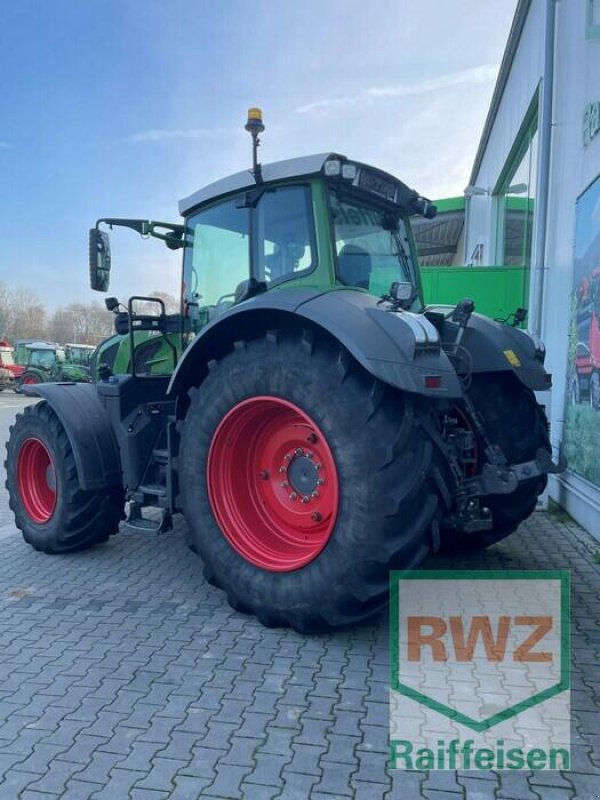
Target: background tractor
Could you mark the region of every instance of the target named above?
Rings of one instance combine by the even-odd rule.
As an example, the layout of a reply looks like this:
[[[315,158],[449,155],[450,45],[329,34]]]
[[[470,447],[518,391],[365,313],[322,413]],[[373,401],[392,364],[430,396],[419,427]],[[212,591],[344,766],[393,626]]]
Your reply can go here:
[[[91,345],[68,343],[64,345],[64,348],[67,364],[82,367],[89,371],[91,357],[94,353],[96,348]]]
[[[127,502],[129,527],[166,532],[176,512],[185,514],[189,547],[201,557],[207,579],[224,590],[232,607],[255,614],[266,625],[290,625],[301,632],[348,625],[374,614],[387,603],[388,571],[413,569],[442,547],[480,549],[509,535],[534,509],[549,473],[562,468],[552,462],[546,417],[533,392],[550,388],[543,345],[535,336],[476,314],[469,299],[453,307],[425,307],[409,217],[436,214],[433,205],[390,174],[331,152],[261,166],[257,160],[258,135],[264,130],[259,110],[251,110],[246,127],[253,137],[253,167],[197,191],[179,204],[184,223],[105,218],[90,231],[90,277],[93,290],[108,290],[111,262],[108,228],[121,225],[183,251],[181,314],[167,314],[160,299],[131,297],[125,306],[109,297],[118,338],[103,346],[115,356],[98,363],[96,384],[26,386],[26,392],[41,399],[18,416],[7,445],[7,486],[17,525],[33,548],[49,553],[67,552],[102,542],[117,531]],[[139,349],[156,348],[151,358],[138,358]]]
[[[56,343],[33,341],[23,345],[26,355],[24,359],[24,369],[18,381],[18,392],[23,386],[49,382],[74,381],[90,382],[90,372],[88,367],[68,362],[65,350]],[[95,348],[89,348],[92,352]]]
[[[4,371],[4,377],[2,381],[2,388],[8,388],[8,386],[14,386],[24,370],[24,368],[16,363],[14,351],[10,344],[7,340],[0,340],[0,370]],[[10,377],[5,375],[6,372],[10,373]],[[12,383],[10,379],[12,377]]]

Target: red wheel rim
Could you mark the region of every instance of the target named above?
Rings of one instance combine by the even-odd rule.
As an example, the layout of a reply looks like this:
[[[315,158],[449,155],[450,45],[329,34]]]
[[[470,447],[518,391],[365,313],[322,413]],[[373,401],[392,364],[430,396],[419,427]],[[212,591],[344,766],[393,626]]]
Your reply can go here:
[[[35,384],[38,382],[36,378],[29,376],[22,381],[23,384]]]
[[[41,440],[32,437],[27,439],[22,443],[18,454],[17,465],[17,481],[18,489],[25,511],[35,523],[42,524],[50,520],[54,512],[56,504],[56,474],[53,459],[47,447]]]
[[[335,525],[339,497],[337,470],[332,453],[322,432],[309,416],[289,401],[270,396],[258,396],[239,403],[222,419],[213,437],[208,454],[207,479],[211,508],[223,534],[238,553],[255,566],[271,571],[285,572],[300,568],[313,561],[327,544]]]

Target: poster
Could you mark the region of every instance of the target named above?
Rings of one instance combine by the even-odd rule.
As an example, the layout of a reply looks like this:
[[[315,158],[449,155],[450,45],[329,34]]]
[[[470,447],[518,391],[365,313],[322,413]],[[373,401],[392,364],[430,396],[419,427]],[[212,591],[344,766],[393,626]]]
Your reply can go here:
[[[568,377],[569,397],[566,409],[565,432],[565,453],[570,469],[600,487],[600,175],[578,199],[576,206],[575,246],[569,339]]]

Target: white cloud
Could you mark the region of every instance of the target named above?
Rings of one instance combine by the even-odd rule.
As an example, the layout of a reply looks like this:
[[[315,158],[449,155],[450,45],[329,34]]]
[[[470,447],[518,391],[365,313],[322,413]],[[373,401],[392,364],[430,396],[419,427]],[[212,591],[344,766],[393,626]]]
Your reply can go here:
[[[178,139],[194,140],[199,139],[213,139],[239,132],[237,128],[193,128],[189,129],[153,129],[143,130],[129,135],[125,137],[125,141],[130,143],[155,142]]]
[[[482,84],[495,82],[499,66],[487,64],[412,83],[403,83],[386,86],[365,88],[356,94],[320,100],[298,107],[296,111],[301,114],[317,110],[350,107],[363,104],[377,99],[416,96],[437,90],[473,84]]]

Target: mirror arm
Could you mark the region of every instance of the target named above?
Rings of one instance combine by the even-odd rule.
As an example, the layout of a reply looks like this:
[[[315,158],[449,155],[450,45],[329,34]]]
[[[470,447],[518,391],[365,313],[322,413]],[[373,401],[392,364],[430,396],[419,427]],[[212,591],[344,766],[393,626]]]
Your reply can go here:
[[[96,221],[96,228],[99,228],[100,224],[104,223],[112,229],[117,226],[130,228],[142,236],[150,236],[165,241],[173,250],[183,246],[183,242],[184,226],[180,224],[138,219],[116,218],[102,218]],[[158,229],[164,229],[167,233],[161,233]]]

